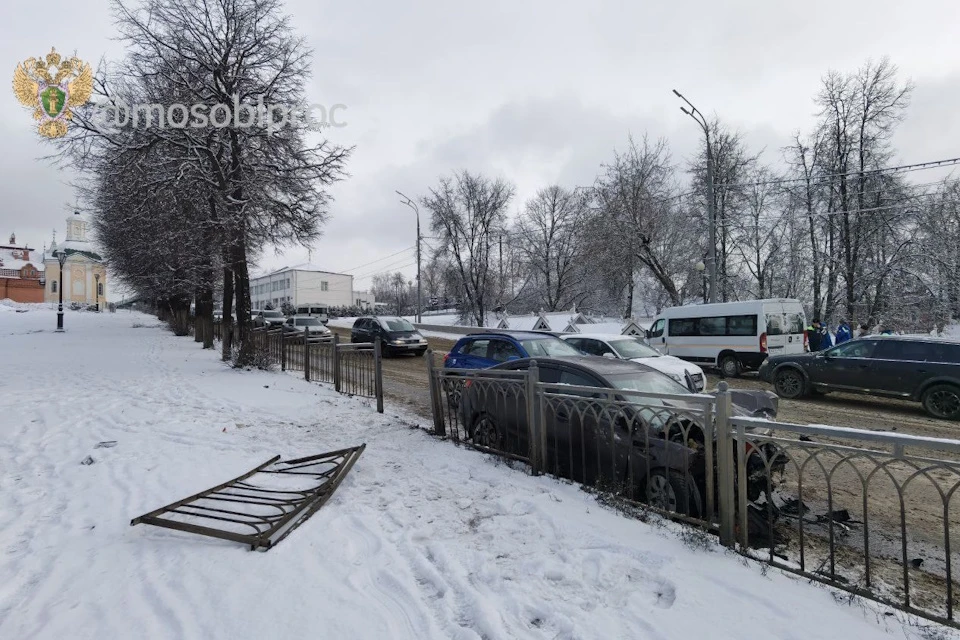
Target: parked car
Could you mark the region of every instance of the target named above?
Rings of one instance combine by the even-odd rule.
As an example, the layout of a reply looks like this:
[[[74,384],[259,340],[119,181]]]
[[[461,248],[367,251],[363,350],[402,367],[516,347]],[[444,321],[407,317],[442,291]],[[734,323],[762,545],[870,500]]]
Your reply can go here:
[[[695,392],[703,391],[706,386],[706,377],[702,369],[697,365],[672,356],[664,355],[646,344],[636,336],[596,334],[567,334],[560,337],[565,341],[587,355],[609,357],[637,362],[651,367],[667,375],[676,381],[688,387]]]
[[[320,341],[327,341],[332,339],[332,332],[317,317],[296,315],[287,318],[283,326],[284,331],[294,336],[298,335],[302,338],[305,331],[307,331],[311,342]]]
[[[382,344],[383,355],[387,356],[405,353],[412,353],[419,356],[424,354],[428,347],[427,341],[405,318],[382,316],[376,317],[371,316],[358,318],[351,329],[351,343],[370,343],[380,340]]]
[[[620,452],[611,456],[611,432],[618,443],[632,442],[631,459],[634,481],[643,482],[636,497],[659,507],[694,516],[702,515],[706,473],[703,430],[684,432],[676,410],[693,409],[696,405],[682,401],[648,398],[634,402],[635,396],[616,396],[617,405],[600,405],[601,394],[591,395],[575,389],[569,393],[575,400],[542,413],[547,436],[547,467],[559,469],[559,475],[590,484],[600,477],[627,480],[628,458]],[[533,359],[537,361],[540,381],[553,384],[628,390],[681,396],[691,394],[688,388],[649,366],[624,360],[579,355],[557,358],[547,357],[525,358],[502,363],[485,371],[493,377],[497,371],[526,371]],[[487,448],[521,454],[529,447],[525,390],[517,387],[508,393],[491,392],[491,383],[474,384],[474,380],[467,380],[461,393],[459,409],[461,421],[474,443]],[[733,414],[740,416],[776,416],[776,402],[770,404],[768,392],[740,390],[734,397]],[[752,454],[748,460],[748,498],[755,501],[767,488],[767,476],[761,456]],[[772,445],[763,445],[773,471],[781,470],[785,461]],[[637,437],[648,429],[649,438]]]
[[[253,318],[253,325],[256,327],[265,327],[269,328],[278,327],[284,324],[285,318],[283,314],[278,310],[260,310]]]
[[[757,369],[769,355],[800,354],[806,351],[805,317],[801,303],[793,299],[767,299],[760,300],[666,308],[654,321],[647,335],[649,344],[663,354],[670,355],[689,361],[718,367],[725,376],[736,377],[744,370]]]
[[[782,398],[795,398],[814,393],[841,391],[907,399],[921,402],[928,415],[943,419],[960,420],[960,342],[944,340],[925,336],[890,336],[859,338],[820,352],[770,357],[760,369],[760,378],[771,384]]]
[[[444,358],[444,367],[450,369],[485,369],[515,359],[582,355],[580,351],[553,335],[545,333],[516,331],[518,332],[487,332],[470,334],[459,339],[452,349]]]

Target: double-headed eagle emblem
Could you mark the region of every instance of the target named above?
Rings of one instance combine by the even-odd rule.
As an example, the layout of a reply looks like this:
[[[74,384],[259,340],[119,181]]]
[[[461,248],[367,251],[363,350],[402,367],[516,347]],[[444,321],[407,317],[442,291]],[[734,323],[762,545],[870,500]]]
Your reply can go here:
[[[40,134],[49,138],[61,137],[67,133],[67,122],[73,118],[71,108],[80,107],[89,100],[93,87],[93,75],[89,65],[75,57],[64,59],[52,48],[45,58],[30,58],[16,67],[13,83],[14,92],[21,104],[33,110],[33,118],[39,122],[38,130]]]

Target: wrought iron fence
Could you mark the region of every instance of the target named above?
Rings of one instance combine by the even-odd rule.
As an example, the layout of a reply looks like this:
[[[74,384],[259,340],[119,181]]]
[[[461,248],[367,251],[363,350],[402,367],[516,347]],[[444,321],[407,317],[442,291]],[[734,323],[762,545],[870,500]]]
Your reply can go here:
[[[784,482],[774,499],[763,505],[765,526],[761,541],[764,559],[773,565],[931,619],[956,625],[954,613],[954,568],[959,560],[953,538],[960,529],[960,519],[952,501],[960,483],[960,441],[929,438],[865,430],[736,419],[731,419],[737,451],[756,451],[764,464],[762,475],[766,481],[778,475],[769,468],[777,459],[782,466]],[[742,548],[757,546],[747,522],[751,513],[738,509],[738,540]]]
[[[866,430],[792,424],[734,416],[733,395],[722,382],[716,396],[656,394],[543,381],[535,361],[526,371],[436,369],[430,352],[426,353],[434,433],[464,445],[529,464],[532,474],[546,473],[592,487],[603,495],[715,531],[723,544],[771,565],[936,621],[958,626],[954,616],[954,573],[960,517],[951,505],[960,485],[960,441],[909,436]]]
[[[302,333],[273,329],[258,328],[251,331],[254,347],[274,364],[278,364],[284,371],[303,371],[305,380],[333,384],[336,391],[344,394],[375,398],[378,412],[383,413],[382,352],[380,343],[353,343],[341,344],[336,333],[329,337],[311,336],[306,330]]]
[[[542,382],[535,362],[525,371],[493,370],[447,370],[435,368],[427,357],[435,433],[471,447],[530,464],[534,473],[545,473],[578,482],[619,499],[717,530],[715,517],[715,470],[716,452],[713,424],[713,399],[708,396],[660,394]]]

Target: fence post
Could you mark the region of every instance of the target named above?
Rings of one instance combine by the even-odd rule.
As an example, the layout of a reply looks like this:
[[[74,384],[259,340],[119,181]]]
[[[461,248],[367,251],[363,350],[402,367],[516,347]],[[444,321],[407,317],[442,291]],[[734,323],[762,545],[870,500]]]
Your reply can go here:
[[[530,446],[530,457],[533,475],[541,475],[545,468],[544,452],[541,440],[541,426],[538,421],[539,413],[539,405],[537,397],[537,385],[539,381],[539,372],[536,360],[531,360],[525,382],[525,392],[527,407],[528,435]]]
[[[735,544],[735,524],[736,520],[735,491],[735,468],[733,456],[733,441],[730,423],[732,400],[727,382],[721,381],[718,386],[719,392],[716,397],[717,478],[719,498],[720,534],[721,545],[733,548]]]
[[[384,413],[383,389],[382,370],[382,348],[379,336],[374,343],[375,373],[375,385],[377,408],[377,413]]]
[[[434,362],[432,349],[428,348],[425,353],[426,364],[429,388],[430,402],[434,428],[434,434],[440,436],[445,436],[445,425],[442,414],[442,406],[440,400],[440,392]]]
[[[304,343],[304,376],[306,381],[310,382],[310,358],[309,327],[305,326],[303,339]]]
[[[333,365],[333,380],[336,392],[341,392],[340,352],[339,347],[339,335],[334,332],[332,341],[333,351],[332,361]]]
[[[281,354],[281,371],[286,371],[287,359],[287,351],[286,332],[283,330],[281,330],[280,338]]]
[[[748,503],[747,482],[746,436],[745,429],[742,423],[738,423],[736,429],[736,447],[737,469],[736,476],[739,480],[737,487],[737,504],[739,540],[742,549],[748,548],[749,507]]]

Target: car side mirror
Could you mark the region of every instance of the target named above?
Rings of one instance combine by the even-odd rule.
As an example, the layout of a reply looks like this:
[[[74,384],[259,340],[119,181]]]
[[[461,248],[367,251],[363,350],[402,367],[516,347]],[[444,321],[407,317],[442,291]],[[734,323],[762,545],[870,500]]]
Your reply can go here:
[[[649,340],[651,337],[651,331],[649,330],[645,330],[644,333],[646,339]]]
[[[606,358],[611,359],[615,359],[616,357],[613,353],[609,352],[605,352],[604,354],[603,352],[603,357]]]

